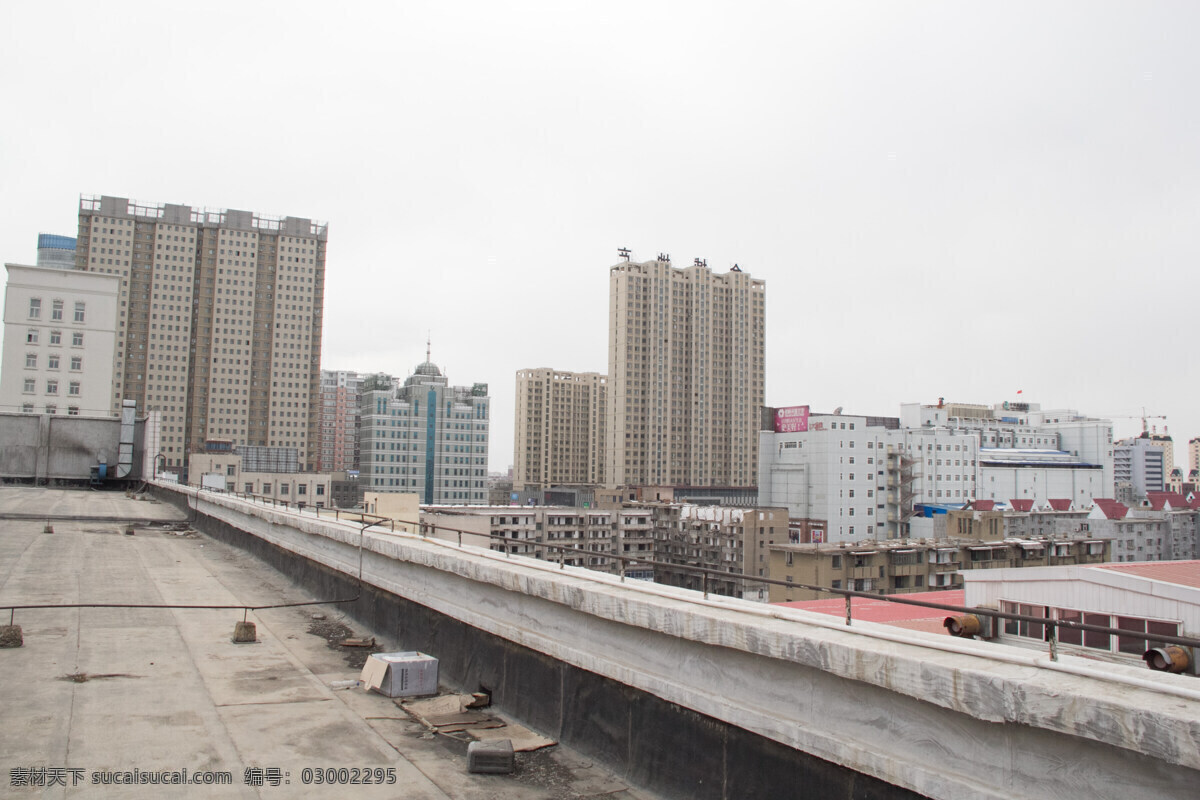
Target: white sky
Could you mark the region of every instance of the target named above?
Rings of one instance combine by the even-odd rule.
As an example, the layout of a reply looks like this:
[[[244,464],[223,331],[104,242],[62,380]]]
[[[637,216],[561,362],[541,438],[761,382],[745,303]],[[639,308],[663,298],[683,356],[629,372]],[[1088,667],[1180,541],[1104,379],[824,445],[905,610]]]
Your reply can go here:
[[[469,2],[449,3],[3,3],[0,16],[0,261],[34,263],[37,232],[74,234],[80,193],[324,219],[330,223],[323,367],[407,374],[424,359],[425,337],[452,384],[489,383],[492,397],[491,469],[511,464],[515,371],[526,367],[607,371],[608,268],[625,245],[639,261],[667,251],[680,266],[700,256],[721,273],[734,263],[767,281],[767,404],[896,416],[902,401],[996,402],[1016,398],[1103,415],[1165,414],[1183,466],[1187,439],[1200,434],[1194,349],[1200,192],[1200,6],[1192,2],[947,3]],[[1140,419],[1115,419],[1118,437],[1140,432]]]

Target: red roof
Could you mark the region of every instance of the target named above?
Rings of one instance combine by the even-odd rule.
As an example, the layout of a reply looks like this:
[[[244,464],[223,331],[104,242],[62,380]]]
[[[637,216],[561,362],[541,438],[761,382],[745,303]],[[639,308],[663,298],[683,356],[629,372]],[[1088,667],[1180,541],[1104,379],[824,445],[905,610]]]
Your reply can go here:
[[[852,597],[852,620],[876,622],[904,628],[941,633],[947,633],[942,623],[952,612],[870,598]],[[820,613],[845,619],[845,598],[838,597],[818,600],[777,603],[775,605]],[[905,595],[911,599],[960,606],[965,603],[965,591],[960,590],[917,592]]]
[[[968,508],[979,511],[990,511],[994,510],[995,504],[994,500],[975,499],[969,504]]]
[[[1150,505],[1153,510],[1162,510],[1168,501],[1172,510],[1180,510],[1191,507],[1186,497],[1180,493],[1172,492],[1147,492],[1147,499]]]
[[[1069,498],[1063,498],[1061,499],[1048,499],[1048,503],[1054,511],[1066,511],[1070,510],[1072,502]]]
[[[1127,573],[1153,580],[1197,588],[1200,588],[1200,560],[1189,560],[1187,561],[1176,561],[1117,563],[1094,565],[1088,568],[1103,569]]]
[[[1031,499],[1011,499],[1009,502],[1013,509],[1018,511],[1025,512],[1031,511],[1033,506],[1034,501]]]
[[[1127,514],[1129,509],[1123,504],[1112,499],[1096,498],[1092,501],[1096,507],[1099,507],[1107,519],[1123,519]]]

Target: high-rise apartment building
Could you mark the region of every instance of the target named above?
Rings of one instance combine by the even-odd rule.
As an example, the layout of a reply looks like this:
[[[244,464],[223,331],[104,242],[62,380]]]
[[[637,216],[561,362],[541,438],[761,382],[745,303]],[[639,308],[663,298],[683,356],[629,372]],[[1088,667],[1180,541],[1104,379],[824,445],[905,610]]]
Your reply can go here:
[[[1194,482],[1200,479],[1200,437],[1194,437],[1188,441],[1188,468],[1187,481]]]
[[[487,469],[489,409],[488,384],[452,387],[436,365],[427,359],[397,389],[371,378],[362,389],[359,432],[361,482],[367,492],[415,492],[425,504],[483,505],[488,501]]]
[[[272,217],[236,210],[201,210],[174,204],[145,205],[118,197],[81,198],[76,253],[76,269],[115,275],[121,279],[112,403],[114,413],[126,398],[136,401],[140,409],[161,411],[163,453],[169,466],[185,466],[187,453],[202,451],[207,440],[226,440],[237,444],[296,448],[308,470],[315,466],[319,425],[320,355],[327,226],[304,218]]]
[[[604,484],[608,376],[595,373],[578,373],[542,368],[519,371],[516,376],[516,398],[513,487],[515,491],[542,489],[557,486],[596,486]]]
[[[672,267],[668,255],[640,263],[622,262],[610,268],[609,409],[606,480],[610,486],[654,485],[691,486],[752,486],[756,485],[759,413],[764,401],[765,353],[765,282],[735,268],[726,274],[713,274],[702,260],[682,269]]]
[[[358,469],[358,424],[360,395],[363,377],[356,372],[321,370],[321,403],[320,440],[317,471],[330,472]]]

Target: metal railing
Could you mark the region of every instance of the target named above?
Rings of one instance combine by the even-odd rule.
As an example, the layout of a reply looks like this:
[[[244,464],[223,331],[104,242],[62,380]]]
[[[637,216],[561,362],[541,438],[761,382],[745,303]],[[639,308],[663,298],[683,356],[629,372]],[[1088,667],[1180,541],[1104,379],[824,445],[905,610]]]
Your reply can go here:
[[[839,596],[845,598],[845,625],[852,625],[852,599],[856,597],[953,612],[958,615],[971,614],[982,617],[1045,625],[1050,660],[1058,660],[1058,629],[1092,632],[1164,643],[1200,648],[1200,638],[1157,634],[1003,611],[989,608],[961,606],[915,599],[908,595],[890,595],[807,584],[702,567],[606,552],[602,556],[620,562],[620,581],[625,582],[626,563],[697,574],[701,576],[703,597],[709,599],[709,578],[713,576],[744,583],[774,585]],[[425,537],[427,528],[457,534],[457,545],[463,545],[463,535],[479,537],[487,536],[489,540],[558,551],[559,568],[564,570],[567,551],[585,557],[598,554],[567,544],[558,544],[491,533],[487,534],[430,523],[422,523],[421,535]],[[512,553],[506,546],[503,551],[506,556],[528,557],[521,553]]]
[[[491,532],[485,533],[428,522],[420,522],[416,533],[409,532],[402,521],[398,532],[396,519],[356,511],[284,501],[257,495],[214,489],[204,490],[272,507],[304,513],[311,510],[315,517],[360,524],[358,592],[353,598],[255,606],[246,604],[201,606],[183,605],[77,604],[0,605],[0,609],[69,608],[102,607],[236,609],[251,610],[355,602],[361,597],[363,544],[367,529],[386,526],[389,533],[411,535],[430,539],[429,531],[455,534],[458,547],[464,545],[463,536],[487,539],[489,549],[500,542],[504,556],[530,557],[523,553],[516,553],[510,545],[535,548],[535,552],[557,551],[559,569],[565,569],[567,554],[580,558],[603,558],[618,561],[620,582],[625,583],[628,564],[700,575],[703,598],[709,600],[711,579],[718,577],[726,581],[801,589],[845,598],[845,625],[852,625],[853,615],[852,599],[856,597],[946,611],[959,615],[969,614],[1001,620],[1031,623],[1043,626],[1051,660],[1058,660],[1059,629],[1087,632],[1200,648],[1200,638],[1153,633],[1003,611],[990,608],[962,606],[916,599],[908,595],[891,595],[794,582],[636,556],[592,551],[570,544],[559,544],[542,541],[540,536],[529,538],[513,537]],[[534,556],[539,562],[549,560]],[[200,487],[187,487],[199,492]]]
[[[337,521],[356,522],[361,523],[370,521],[374,524],[386,524],[392,532],[407,532],[408,526],[404,522],[388,517],[353,510],[341,509],[333,506],[319,505],[305,501],[288,501],[266,496],[207,487],[187,486],[186,488],[233,497],[266,506],[292,511],[301,514],[310,513],[317,518],[328,518]],[[396,531],[398,525],[401,531]]]

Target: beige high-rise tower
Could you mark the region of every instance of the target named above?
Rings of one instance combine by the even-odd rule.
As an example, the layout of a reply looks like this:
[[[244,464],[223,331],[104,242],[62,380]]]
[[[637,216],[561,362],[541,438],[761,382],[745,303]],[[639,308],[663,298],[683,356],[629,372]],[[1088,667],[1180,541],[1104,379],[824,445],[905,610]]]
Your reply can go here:
[[[543,368],[518,371],[516,378],[516,401],[513,481],[515,490],[547,488],[557,486],[599,486],[604,484],[608,377],[597,373],[579,373]]]
[[[311,469],[316,459],[319,420],[320,356],[327,226],[307,219],[269,217],[239,210],[202,210],[174,204],[146,205],[108,196],[80,199],[76,268],[121,277],[112,408],[117,411],[125,398],[137,401],[139,410],[161,411],[161,449],[169,467],[185,466],[188,453],[201,451],[210,439],[240,444],[295,448],[301,463]]]
[[[623,262],[610,269],[609,413],[606,480],[611,487],[637,485],[750,487],[756,485],[758,424],[764,397],[765,347],[765,283],[734,267],[728,274],[714,274],[700,259],[688,268],[673,268],[667,255],[642,263]]]

